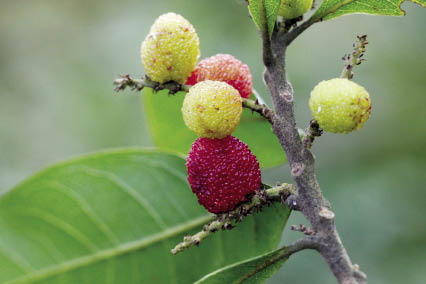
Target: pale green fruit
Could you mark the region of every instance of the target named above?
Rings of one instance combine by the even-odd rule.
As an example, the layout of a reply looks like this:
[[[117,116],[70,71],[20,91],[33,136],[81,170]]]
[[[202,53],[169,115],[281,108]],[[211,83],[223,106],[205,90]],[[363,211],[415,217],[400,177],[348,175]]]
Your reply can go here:
[[[282,0],[278,14],[279,15],[283,17],[285,19],[293,19],[298,17],[304,14],[311,9],[311,8],[313,4],[313,0]]]
[[[368,92],[361,86],[347,79],[338,78],[320,82],[312,91],[310,96],[309,105],[314,119],[317,120],[321,128],[328,132],[339,133],[348,133],[360,129],[369,118],[371,110],[371,102]]]
[[[223,138],[231,134],[239,124],[242,112],[242,99],[238,91],[230,85],[224,82],[207,80],[195,84],[186,95],[182,107],[182,112],[184,121],[187,127],[202,137],[213,138]]]
[[[195,67],[200,54],[199,43],[199,38],[193,26],[184,18],[180,15],[173,13],[167,13],[159,17],[152,26],[149,33],[141,45],[141,57],[143,65],[150,79],[156,82],[163,83],[171,80],[183,84],[189,76]]]

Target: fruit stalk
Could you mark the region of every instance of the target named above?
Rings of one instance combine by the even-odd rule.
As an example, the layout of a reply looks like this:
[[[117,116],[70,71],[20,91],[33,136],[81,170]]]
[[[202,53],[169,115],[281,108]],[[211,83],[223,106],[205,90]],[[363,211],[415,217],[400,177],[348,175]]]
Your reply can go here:
[[[272,123],[273,111],[270,109],[264,104],[260,104],[257,100],[243,99],[243,107],[247,108],[253,111],[258,113],[266,119],[271,123]]]
[[[260,210],[261,207],[272,202],[280,202],[286,199],[290,196],[294,196],[296,194],[294,185],[285,183],[278,186],[263,190],[254,195],[251,200],[240,205],[233,210],[226,213],[215,215],[216,217],[214,220],[204,226],[203,230],[192,236],[185,236],[184,241],[175,246],[171,251],[174,254],[181,252],[195,245],[199,245],[202,240],[222,229],[223,230],[232,229],[234,223],[242,220],[242,218]]]
[[[174,94],[180,91],[188,92],[191,86],[180,84],[172,81],[161,84],[157,82],[152,81],[149,77],[145,77],[145,79],[133,79],[130,75],[126,74],[127,75],[122,75],[118,78],[113,81],[113,84],[116,86],[114,90],[117,92],[124,90],[127,88],[129,88],[134,91],[140,91],[146,87],[152,88],[154,91],[158,91],[166,89],[169,90],[169,94]]]
[[[192,86],[188,85],[183,85],[172,81],[165,83],[161,84],[153,81],[147,77],[144,79],[136,79],[131,77],[130,75],[126,74],[121,76],[113,81],[113,84],[117,87],[115,87],[114,91],[119,92],[129,88],[133,91],[140,92],[144,87],[152,88],[154,91],[167,90],[169,94],[174,94],[181,91],[187,93]],[[258,113],[270,122],[271,122],[273,111],[264,104],[256,100],[242,98],[242,103],[244,107]]]
[[[323,131],[316,120],[312,119],[310,122],[309,126],[305,131],[305,133],[302,140],[303,148],[306,149],[311,149],[313,143],[316,137],[318,137],[322,135]]]
[[[311,19],[289,33],[282,31],[274,32],[271,39],[262,36],[263,44],[263,55],[265,68],[264,77],[265,82],[271,94],[275,112],[272,120],[274,132],[277,136],[287,157],[291,169],[291,173],[296,183],[298,191],[297,202],[301,211],[309,221],[315,234],[317,243],[315,249],[323,256],[339,283],[352,284],[366,283],[366,275],[360,271],[357,265],[353,265],[340,239],[334,223],[334,213],[330,210],[330,205],[323,195],[317,180],[313,156],[308,147],[304,147],[298,133],[295,119],[293,101],[293,90],[286,78],[286,69],[285,58],[287,45],[305,29],[318,19]]]

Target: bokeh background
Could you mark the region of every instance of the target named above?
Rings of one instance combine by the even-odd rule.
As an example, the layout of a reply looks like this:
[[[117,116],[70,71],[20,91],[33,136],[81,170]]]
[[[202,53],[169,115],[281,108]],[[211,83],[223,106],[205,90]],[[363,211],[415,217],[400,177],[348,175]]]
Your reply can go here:
[[[249,65],[253,74],[255,87],[262,94],[267,94],[261,78],[263,70],[260,53],[260,41],[242,0],[175,0],[161,1],[133,0],[123,1],[79,0],[69,1],[1,1],[0,18],[0,192],[4,192],[34,172],[48,165],[75,155],[112,147],[152,146],[139,96],[128,92],[115,95],[112,90],[112,80],[119,74],[129,73],[137,77],[144,74],[139,57],[140,43],[158,15],[170,11],[182,14],[195,26],[200,37],[202,58],[219,53],[230,53]],[[357,68],[354,80],[369,89],[373,104],[372,117],[363,129],[348,135],[327,134],[316,141],[313,150],[317,158],[318,176],[324,192],[333,205],[342,239],[352,258],[368,275],[370,283],[426,283],[426,174],[426,131],[425,116],[426,94],[426,10],[412,3],[401,5],[408,12],[406,17],[382,17],[362,15],[347,16],[313,26],[289,47],[288,58],[289,76],[295,90],[297,119],[303,129],[311,118],[307,103],[310,91],[319,81],[339,76],[343,65],[341,57],[350,50],[356,35],[367,34],[370,42],[366,55],[367,61]],[[318,253],[306,251],[296,255],[267,283],[337,283]],[[290,181],[287,166],[262,171],[264,182]],[[298,233],[286,229],[282,241],[283,245],[300,237]],[[290,224],[306,223],[301,215],[295,212],[289,220]]]

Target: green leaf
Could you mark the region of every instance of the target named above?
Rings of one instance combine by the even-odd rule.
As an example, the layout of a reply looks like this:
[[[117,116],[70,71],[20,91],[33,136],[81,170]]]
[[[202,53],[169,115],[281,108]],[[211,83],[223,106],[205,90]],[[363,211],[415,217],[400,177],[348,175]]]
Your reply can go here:
[[[401,4],[406,0],[324,0],[319,8],[314,15],[314,18],[318,19],[327,20],[338,17],[344,15],[354,13],[362,13],[379,15],[402,16],[406,13],[400,8]],[[426,7],[426,0],[411,0],[412,2],[417,3],[425,7]]]
[[[418,4],[424,6],[422,7],[426,7],[426,0],[409,0],[411,1]]]
[[[155,146],[160,149],[177,152],[182,154],[187,155],[192,144],[197,137],[193,132],[188,129],[184,123],[182,116],[181,108],[186,93],[182,92],[173,95],[168,95],[166,90],[154,94],[151,89],[145,88],[142,95],[146,117],[153,140]],[[279,165],[285,162],[285,155],[277,138],[272,131],[271,125],[262,117],[256,113],[244,108],[240,124],[236,130],[232,135],[237,137],[248,145],[251,150],[257,157],[261,167],[270,167]]]
[[[200,246],[174,256],[169,252],[187,233],[192,234],[200,230],[212,217],[197,202],[187,183],[185,161],[181,156],[154,151],[128,149],[93,154],[53,166],[32,177],[0,197],[0,283],[6,284],[29,283],[103,283],[190,283],[219,268],[272,250],[278,245],[281,233],[290,211],[282,205],[267,207],[263,212],[247,218],[232,231],[221,231],[202,242]]]
[[[288,258],[287,253],[287,248],[285,247],[266,254],[262,255],[221,268],[205,276],[194,284],[215,284],[230,283],[237,284],[241,283],[248,284],[258,284],[263,283],[267,280],[277,271],[278,271]]]
[[[249,0],[249,4],[248,8],[252,18],[259,30],[263,31],[267,31],[271,37],[273,31],[278,14],[279,8],[282,0]]]

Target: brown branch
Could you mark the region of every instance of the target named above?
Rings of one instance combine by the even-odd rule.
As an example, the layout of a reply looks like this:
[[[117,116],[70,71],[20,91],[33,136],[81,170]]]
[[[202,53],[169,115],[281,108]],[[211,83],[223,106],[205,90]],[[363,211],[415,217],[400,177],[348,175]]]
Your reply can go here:
[[[298,188],[298,194],[297,203],[301,211],[310,223],[317,239],[317,245],[315,249],[321,254],[340,283],[353,284],[366,283],[366,275],[359,271],[358,265],[353,265],[340,239],[334,223],[334,214],[330,209],[330,205],[323,195],[317,180],[313,156],[309,149],[312,133],[307,136],[302,144],[296,125],[293,102],[293,90],[286,78],[285,53],[287,45],[304,30],[319,19],[314,17],[309,20],[288,34],[280,31],[274,33],[271,42],[271,46],[274,60],[270,65],[265,65],[264,80],[271,94],[275,112],[273,119],[273,129],[283,148],[290,166],[292,175]]]

